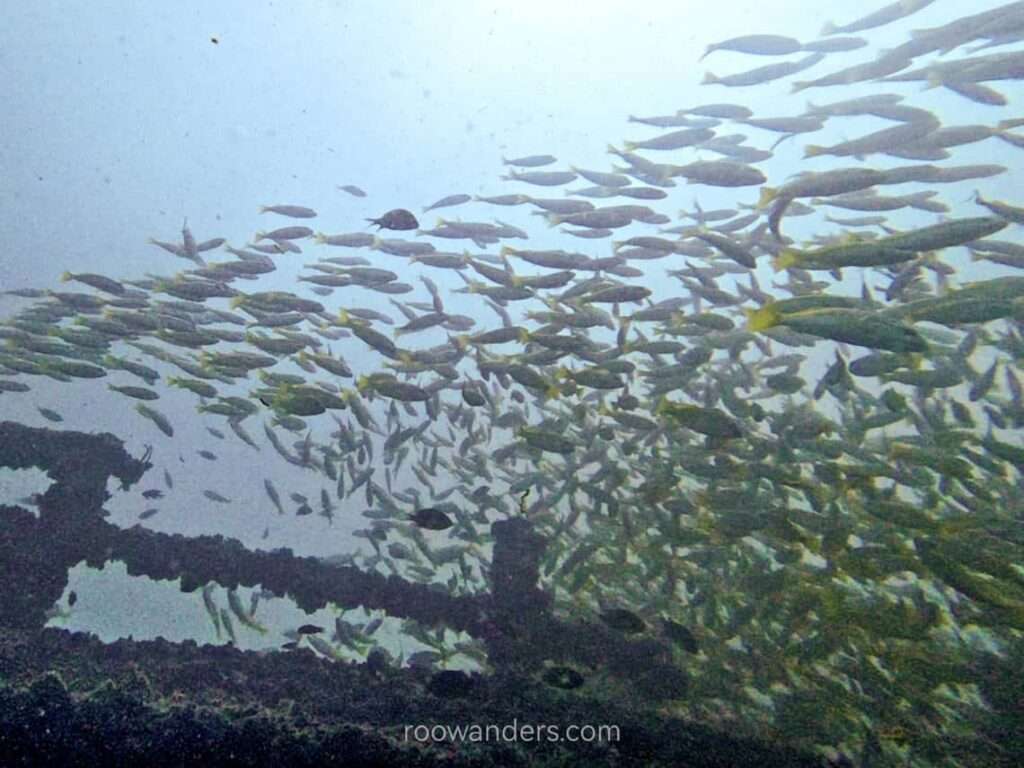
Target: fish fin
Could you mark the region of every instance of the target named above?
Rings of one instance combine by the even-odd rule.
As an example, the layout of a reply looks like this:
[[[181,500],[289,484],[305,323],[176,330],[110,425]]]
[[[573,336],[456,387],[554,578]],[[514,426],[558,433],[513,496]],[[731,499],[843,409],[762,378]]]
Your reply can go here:
[[[775,271],[782,271],[794,266],[798,263],[799,253],[796,249],[786,248],[781,251],[779,255],[772,260],[772,266]]]
[[[744,310],[747,317],[747,330],[754,332],[765,330],[778,325],[782,318],[781,314],[775,307],[774,302],[754,310]]]
[[[778,189],[770,187],[766,185],[761,187],[757,208],[762,211],[767,206],[778,197]]]

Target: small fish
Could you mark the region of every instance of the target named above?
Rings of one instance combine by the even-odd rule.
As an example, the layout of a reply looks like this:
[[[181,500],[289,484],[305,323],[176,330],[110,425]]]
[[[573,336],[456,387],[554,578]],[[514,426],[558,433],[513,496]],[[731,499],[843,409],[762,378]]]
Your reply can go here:
[[[204,490],[203,493],[205,497],[213,501],[220,503],[230,503],[231,500],[221,495],[216,492],[209,490]]]
[[[275,213],[293,218],[313,218],[317,216],[316,211],[307,207],[288,205],[273,205],[269,206],[261,206],[260,213]]]
[[[467,194],[457,194],[444,197],[428,206],[423,209],[424,213],[435,209],[445,207],[460,205],[469,201],[473,198]]]
[[[551,155],[543,154],[541,155],[532,155],[509,159],[502,157],[502,164],[528,168],[539,167],[551,164],[557,162],[557,158]]]
[[[136,404],[135,410],[140,414],[151,420],[166,436],[173,437],[174,433],[173,427],[168,419],[160,412],[140,402]]]
[[[346,185],[341,185],[337,186],[337,189],[344,191],[356,197],[364,198],[367,193],[357,186],[349,184]]]
[[[554,666],[546,669],[542,676],[543,681],[551,686],[566,690],[571,690],[581,687],[585,681],[583,676],[577,671],[569,667],[561,666]]]
[[[662,619],[662,625],[663,631],[666,637],[679,645],[687,652],[691,654],[695,654],[699,652],[697,640],[688,628],[678,623],[668,619]]]
[[[452,526],[454,522],[446,513],[439,509],[434,507],[418,509],[408,517],[417,526],[428,530],[439,531],[444,530]]]
[[[163,492],[158,489],[149,489],[142,493],[143,497],[147,499],[155,499],[163,497]]]
[[[152,517],[160,511],[156,508],[150,508],[140,513],[138,520],[144,520]]]
[[[373,218],[367,219],[370,223],[378,226],[378,230],[385,229],[400,231],[414,230],[419,228],[419,223],[414,215],[409,211],[405,209],[394,209],[377,218]]]
[[[203,458],[207,460],[213,461],[217,460],[217,456],[213,453],[207,450],[198,450],[197,453],[199,455]]]
[[[642,632],[647,629],[647,625],[641,618],[631,611],[623,608],[612,608],[601,612],[599,616],[604,623],[610,627],[619,631],[630,634],[634,634]]]
[[[37,409],[42,416],[51,422],[58,423],[63,421],[63,417],[53,410],[43,407],[37,407]]]
[[[277,510],[279,514],[284,514],[284,512],[277,489],[269,479],[265,479],[264,482],[265,491]]]
[[[309,635],[322,633],[325,629],[321,626],[309,624],[304,624],[296,630],[299,635]]]

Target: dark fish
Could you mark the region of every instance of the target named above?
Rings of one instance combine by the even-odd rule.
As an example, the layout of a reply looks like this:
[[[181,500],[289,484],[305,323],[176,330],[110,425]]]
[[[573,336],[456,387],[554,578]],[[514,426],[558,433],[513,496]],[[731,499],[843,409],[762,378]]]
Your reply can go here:
[[[142,493],[143,497],[147,499],[155,499],[163,497],[163,492],[157,489],[149,489]]]
[[[138,519],[143,520],[150,518],[156,514],[160,511],[156,508],[151,508],[144,511],[140,514]]]
[[[69,592],[68,599],[68,605],[73,606],[77,603],[77,593],[73,590]]]
[[[678,623],[668,619],[662,619],[662,626],[665,636],[670,640],[678,644],[687,652],[691,654],[695,654],[699,652],[698,644],[696,639],[689,629]]]
[[[410,516],[410,520],[420,527],[430,530],[439,531],[447,529],[453,525],[452,519],[440,509],[432,507],[415,510]]]
[[[349,184],[347,185],[339,185],[337,188],[342,191],[344,191],[356,197],[366,197],[366,192],[357,186]]]
[[[415,216],[409,211],[405,209],[394,209],[375,219],[366,219],[372,224],[378,225],[378,229],[400,230],[398,231],[419,229],[419,224]]]
[[[324,628],[317,625],[308,624],[304,624],[297,629],[298,634],[303,635],[318,634],[323,632]]]
[[[645,631],[647,627],[644,621],[629,609],[616,608],[603,611],[599,614],[602,621],[610,627],[624,633],[633,634]]]
[[[567,690],[575,689],[581,686],[584,682],[584,677],[578,672],[572,668],[561,666],[556,666],[546,669],[542,677],[543,681],[551,686]]]
[[[463,697],[469,694],[473,686],[473,680],[467,673],[456,670],[444,670],[435,674],[430,680],[427,686],[428,691],[438,697],[447,698]]]

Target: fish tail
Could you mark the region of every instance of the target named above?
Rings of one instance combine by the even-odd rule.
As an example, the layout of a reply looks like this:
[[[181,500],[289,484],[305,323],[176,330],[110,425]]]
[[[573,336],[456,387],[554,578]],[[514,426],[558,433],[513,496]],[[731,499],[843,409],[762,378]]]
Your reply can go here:
[[[763,186],[760,191],[759,199],[757,205],[757,209],[765,209],[778,195],[778,189],[767,186]]]
[[[357,391],[361,394],[370,388],[370,380],[367,375],[362,375],[357,378],[356,387]]]
[[[259,205],[259,212],[260,214],[268,212],[271,209],[267,206],[265,206],[261,205],[260,207]]]
[[[530,340],[530,334],[528,330],[524,328],[519,331],[518,338],[519,343],[524,344],[528,343]]]
[[[775,271],[782,271],[796,265],[798,261],[799,252],[795,249],[790,248],[786,248],[781,251],[779,255],[772,260],[772,266]]]
[[[791,85],[791,94],[799,92],[805,89],[810,86],[810,81],[794,81]]]
[[[837,30],[836,25],[832,22],[828,20],[823,26],[820,32],[820,36],[828,36],[834,34]]]
[[[72,273],[68,271],[64,271],[60,277],[61,282],[68,282],[74,279]]]
[[[744,310],[747,317],[747,330],[754,332],[762,331],[778,325],[782,318],[781,314],[775,307],[773,302],[755,310]]]
[[[710,71],[706,71],[702,80],[700,84],[714,84],[720,82],[720,78],[719,78]]]
[[[544,394],[547,399],[551,399],[558,398],[561,394],[561,392],[557,385],[553,384],[546,388]]]
[[[245,297],[244,293],[234,297],[230,301],[228,306],[232,309],[236,309],[240,307],[244,302]]]
[[[702,55],[699,57],[698,62],[702,61],[711,53],[717,49],[712,45],[708,45]]]
[[[624,141],[623,146],[624,150],[628,152],[635,150],[638,146],[637,142],[629,141]]]
[[[314,234],[314,242],[317,244],[326,244],[328,237],[325,233],[319,232]]]
[[[804,159],[822,155],[826,152],[825,147],[818,145],[812,145],[814,144],[805,146]]]

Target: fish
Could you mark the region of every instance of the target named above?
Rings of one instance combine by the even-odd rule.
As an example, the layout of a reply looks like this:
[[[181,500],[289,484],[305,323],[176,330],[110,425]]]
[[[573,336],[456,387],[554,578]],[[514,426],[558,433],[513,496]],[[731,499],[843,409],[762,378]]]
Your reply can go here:
[[[443,511],[437,508],[431,507],[427,507],[416,510],[409,515],[409,519],[418,527],[428,530],[437,531],[445,530],[454,525],[454,521]]]
[[[423,208],[423,212],[425,213],[438,208],[454,206],[463,204],[473,199],[469,194],[455,194],[446,196]]]
[[[402,231],[414,230],[419,228],[419,223],[414,215],[406,209],[394,209],[387,212],[380,217],[367,219],[372,224],[377,226],[378,230],[383,229]]]
[[[620,632],[627,634],[635,634],[643,632],[647,630],[647,624],[638,616],[633,612],[624,608],[610,608],[602,611],[599,615],[600,619],[608,626]]]
[[[153,422],[167,437],[173,437],[174,433],[173,427],[168,419],[160,412],[140,402],[136,404],[135,409],[137,412]]]
[[[930,5],[934,0],[898,0],[845,25],[838,25],[827,21],[820,34],[825,36],[870,30],[891,23],[914,13]]]
[[[63,422],[63,417],[54,410],[39,406],[37,409],[41,415],[49,421],[56,423]]]
[[[571,667],[559,666],[552,666],[545,669],[542,676],[543,681],[549,685],[565,690],[574,690],[580,687],[584,684],[585,680],[584,676],[579,672]]]
[[[797,39],[778,35],[761,35],[750,35],[734,38],[708,45],[699,60],[703,59],[713,52],[719,50],[731,51],[748,54],[770,56],[791,54],[803,50],[802,44]]]
[[[526,168],[540,167],[557,162],[557,158],[553,156],[544,154],[538,155],[530,155],[511,159],[501,158],[502,164]]]
[[[274,213],[292,218],[315,218],[317,215],[316,211],[307,207],[291,205],[270,205],[270,206],[260,206],[260,213]]]

